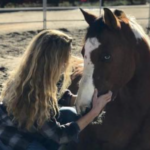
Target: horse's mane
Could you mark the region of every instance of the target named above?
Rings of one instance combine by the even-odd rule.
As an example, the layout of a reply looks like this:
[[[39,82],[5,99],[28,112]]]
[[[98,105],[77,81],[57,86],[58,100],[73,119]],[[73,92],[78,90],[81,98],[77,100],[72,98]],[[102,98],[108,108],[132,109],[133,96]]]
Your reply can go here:
[[[135,17],[128,16],[130,26],[137,40],[137,42],[141,39],[145,40],[147,43],[150,48],[150,40],[148,36],[145,32],[141,26],[141,25],[138,24]]]

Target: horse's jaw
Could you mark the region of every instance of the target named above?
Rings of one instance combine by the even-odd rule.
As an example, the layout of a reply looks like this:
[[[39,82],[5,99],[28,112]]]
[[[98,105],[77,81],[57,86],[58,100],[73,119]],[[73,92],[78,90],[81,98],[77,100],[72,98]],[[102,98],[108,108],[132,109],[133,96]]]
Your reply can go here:
[[[91,108],[91,104],[94,91],[94,88],[92,76],[88,75],[90,76],[87,75],[85,76],[83,76],[80,83],[80,86],[78,94],[76,101],[76,107],[78,114],[83,114],[85,113],[87,109]]]

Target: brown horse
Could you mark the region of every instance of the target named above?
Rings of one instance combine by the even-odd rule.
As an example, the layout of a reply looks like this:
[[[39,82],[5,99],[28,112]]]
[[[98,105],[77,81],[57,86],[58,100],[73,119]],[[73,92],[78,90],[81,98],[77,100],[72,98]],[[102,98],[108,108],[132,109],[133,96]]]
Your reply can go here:
[[[150,42],[143,30],[133,18],[128,18],[123,11],[116,10],[112,12],[105,7],[103,17],[99,18],[82,10],[85,19],[89,26],[85,39],[85,43],[83,47],[82,52],[84,59],[84,66],[83,75],[80,84],[76,106],[78,113],[83,114],[87,108],[91,108],[91,101],[94,89],[97,88],[100,95],[110,90],[113,92],[113,97],[111,102],[105,108],[106,113],[104,118],[101,118],[103,122],[89,125],[85,130],[81,132],[76,149],[79,150],[150,150]]]

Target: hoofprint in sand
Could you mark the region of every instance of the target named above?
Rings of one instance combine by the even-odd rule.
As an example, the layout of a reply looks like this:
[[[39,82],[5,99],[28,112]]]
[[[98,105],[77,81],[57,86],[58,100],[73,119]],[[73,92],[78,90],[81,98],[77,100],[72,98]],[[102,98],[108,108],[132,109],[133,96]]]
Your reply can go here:
[[[21,60],[21,58],[27,46],[30,42],[33,37],[40,32],[39,30],[37,31],[32,31],[18,32],[14,32],[0,35],[0,94],[3,87],[3,85],[11,72],[12,71],[18,66]],[[72,50],[72,54],[76,55],[77,56],[81,56],[80,53],[82,46],[86,29],[81,29],[83,30],[77,29],[58,29],[73,37]]]

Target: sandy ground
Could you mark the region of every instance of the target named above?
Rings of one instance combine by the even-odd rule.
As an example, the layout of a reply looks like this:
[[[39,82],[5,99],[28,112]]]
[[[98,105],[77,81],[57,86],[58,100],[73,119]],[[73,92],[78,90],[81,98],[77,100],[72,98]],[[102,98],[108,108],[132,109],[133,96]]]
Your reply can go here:
[[[26,47],[29,43],[33,36],[34,36],[39,32],[41,31],[43,27],[43,23],[25,23],[9,24],[5,24],[3,23],[15,22],[19,22],[42,21],[43,19],[43,13],[39,11],[33,12],[22,12],[4,13],[0,13],[0,93],[3,86],[2,85],[9,75],[9,72],[13,70],[15,67],[19,65],[19,62],[23,53],[24,53]],[[88,26],[79,10],[68,10],[66,11],[48,11],[47,14],[47,20],[50,20],[47,24],[47,28],[50,29],[59,29],[70,35],[74,38],[73,43],[73,48],[72,53],[76,55],[80,56],[80,52],[83,42],[84,36],[86,32],[86,29]],[[148,6],[140,7],[136,7],[138,8],[131,7],[121,8],[123,7],[116,8],[123,10],[128,14],[137,18],[148,18],[149,10],[148,11]],[[139,24],[141,24],[145,30],[148,25],[148,20],[138,20]],[[99,16],[100,12],[96,9],[91,9],[86,11],[92,12],[95,15]],[[73,21],[68,21],[68,20],[72,20]]]
[[[18,66],[22,56],[27,46],[30,42],[33,37],[39,32],[42,30],[32,31],[20,31],[8,33],[2,34],[0,36],[0,94],[3,86],[2,85],[4,82],[8,77],[10,72]],[[58,29],[72,36],[72,37],[76,37],[73,40],[72,48],[72,52],[75,56],[76,55],[80,56],[80,52],[82,45],[84,37],[86,30],[84,29]]]

